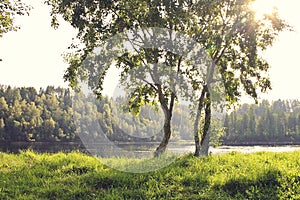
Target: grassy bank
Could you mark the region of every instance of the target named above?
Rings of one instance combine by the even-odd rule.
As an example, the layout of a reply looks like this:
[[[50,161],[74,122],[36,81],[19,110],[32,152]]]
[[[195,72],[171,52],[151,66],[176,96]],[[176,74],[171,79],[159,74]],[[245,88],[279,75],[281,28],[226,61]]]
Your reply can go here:
[[[167,167],[156,171],[142,174],[133,174],[121,172],[105,166],[95,158],[80,153],[74,152],[67,155],[63,153],[53,154],[38,154],[28,151],[17,155],[0,153],[0,199],[300,199],[300,152],[288,153],[266,153],[246,154],[232,153],[225,155],[212,156],[205,158],[195,158],[190,155],[183,156]]]

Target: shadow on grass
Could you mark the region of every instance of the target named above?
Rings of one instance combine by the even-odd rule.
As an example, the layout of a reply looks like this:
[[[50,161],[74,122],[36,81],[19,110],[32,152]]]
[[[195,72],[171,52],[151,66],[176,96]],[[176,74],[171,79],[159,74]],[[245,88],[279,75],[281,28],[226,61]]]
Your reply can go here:
[[[225,192],[231,196],[236,198],[241,197],[245,197],[248,199],[278,199],[279,189],[280,191],[281,185],[280,180],[282,176],[281,172],[278,170],[269,170],[267,171],[261,175],[255,178],[254,177],[249,179],[249,177],[245,178],[230,179],[222,186],[221,187]]]

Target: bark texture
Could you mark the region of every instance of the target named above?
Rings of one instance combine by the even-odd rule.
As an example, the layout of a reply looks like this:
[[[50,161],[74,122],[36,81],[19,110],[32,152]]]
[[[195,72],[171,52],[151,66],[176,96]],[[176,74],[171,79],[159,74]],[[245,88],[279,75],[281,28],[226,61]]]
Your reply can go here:
[[[197,111],[194,126],[194,135],[195,147],[195,151],[194,156],[200,156],[200,145],[199,128],[199,124],[203,107],[205,94],[208,87],[204,86],[203,90],[202,90],[200,98],[199,98]]]
[[[206,96],[207,102],[205,106],[205,122],[203,130],[203,135],[201,141],[201,146],[200,155],[202,155],[206,156],[210,153],[208,152],[209,148],[210,134],[211,114],[211,102],[210,93],[211,92],[207,91]]]
[[[155,152],[154,155],[156,157],[160,155],[165,152],[170,138],[171,136],[171,122],[173,109],[174,105],[175,98],[175,94],[174,91],[171,95],[169,107],[164,96],[161,89],[161,87],[159,84],[158,89],[159,100],[164,113],[165,118],[164,123],[164,135],[162,140],[158,147],[157,147]]]
[[[166,150],[169,140],[171,136],[171,118],[170,116],[166,118],[165,117],[164,126],[164,136],[160,144],[157,148],[154,154],[155,158],[156,157],[164,153]]]

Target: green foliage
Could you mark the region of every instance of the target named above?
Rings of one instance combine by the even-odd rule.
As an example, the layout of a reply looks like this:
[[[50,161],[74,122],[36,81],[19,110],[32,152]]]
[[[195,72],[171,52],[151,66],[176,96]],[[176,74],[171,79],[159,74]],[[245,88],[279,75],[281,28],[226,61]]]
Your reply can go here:
[[[191,155],[185,155],[179,158],[168,167],[152,172],[140,174],[133,174],[116,171],[104,165],[96,158],[78,152],[50,154],[38,154],[27,150],[17,155],[13,154],[0,153],[0,199],[300,199],[300,177],[299,168],[300,152],[288,153],[269,153],[263,152],[252,154],[231,153],[223,155],[195,158]],[[127,160],[114,158],[111,162],[118,162],[126,167]]]
[[[70,92],[68,89],[49,87],[45,90],[41,89],[39,93],[33,88],[29,87],[15,88],[0,86],[0,92],[2,95],[0,99],[0,141],[10,142],[13,141],[60,141],[70,141],[75,140],[76,131],[75,128],[72,115],[72,106]]]
[[[253,105],[245,104],[241,105],[238,109],[225,117],[224,126],[226,129],[226,133],[224,137],[224,141],[230,143],[245,143],[249,142],[256,143],[262,142],[263,143],[291,143],[299,141],[300,137],[300,109],[299,111],[300,104],[299,100],[278,100],[270,103],[268,100],[264,100],[258,105]]]
[[[164,114],[156,112],[157,107],[150,105],[146,105],[141,108],[139,118],[132,118],[129,112],[118,112],[116,109],[118,104],[122,105],[121,97],[114,102],[107,98],[103,98],[103,101],[96,103],[92,101],[76,101],[78,107],[83,109],[83,113],[73,111],[70,92],[68,89],[49,87],[44,90],[36,91],[32,88],[15,88],[0,86],[0,94],[4,94],[0,97],[0,141],[34,141],[38,142],[53,141],[71,142],[78,141],[78,130],[74,125],[73,115],[82,117],[82,128],[92,133],[96,131],[87,129],[93,127],[91,123],[96,120],[100,121],[101,127],[112,139],[125,140],[129,139],[123,135],[114,135],[113,133],[122,131],[138,137],[149,137],[157,134],[161,129],[163,120],[153,120],[151,112],[156,113],[157,118],[154,119],[162,119]],[[220,136],[223,143],[246,143],[250,141],[256,143],[275,143],[279,142],[288,143],[298,142],[300,138],[300,102],[296,100],[285,101],[281,100],[270,102],[264,100],[258,105],[251,105],[245,104],[229,115],[225,116],[224,123],[225,131],[217,118],[212,120],[211,131],[211,145],[218,145]],[[178,106],[175,104],[172,121],[173,140],[192,140],[192,135],[189,108],[185,106]],[[203,118],[201,124],[203,127]]]
[[[129,102],[129,109],[138,114],[140,106],[147,101],[159,101],[165,115],[164,138],[157,151],[166,146],[171,134],[170,122],[172,117],[174,100],[180,96],[172,90],[172,78],[163,75],[174,73],[178,75],[184,75],[193,89],[192,94],[188,94],[190,102],[195,102],[200,98],[195,95],[206,87],[211,87],[216,71],[220,73],[225,89],[224,93],[225,99],[229,106],[239,101],[242,90],[257,101],[259,91],[264,92],[271,88],[271,84],[267,74],[270,65],[259,54],[271,46],[278,34],[289,27],[286,22],[281,19],[276,11],[269,15],[265,15],[262,19],[255,19],[255,11],[250,8],[254,0],[221,0],[213,1],[202,0],[192,1],[188,0],[170,1],[143,0],[97,1],[89,1],[77,0],[73,1],[55,0],[46,0],[47,4],[51,6],[52,26],[58,27],[57,15],[62,15],[65,20],[78,30],[77,38],[82,45],[76,45],[72,44],[73,50],[67,57],[69,65],[64,77],[70,83],[71,87],[76,87],[79,79],[84,80],[88,79],[88,84],[95,94],[101,97],[103,87],[103,83],[106,73],[113,61],[116,61],[121,73],[121,80],[130,80],[121,83],[130,91],[131,98]],[[181,32],[201,45],[210,59],[192,65],[183,57],[168,51],[162,47],[150,48],[135,48],[135,52],[127,52],[117,58],[111,55],[103,56],[114,58],[103,63],[91,56],[91,60],[87,59],[100,44],[115,35],[133,29],[146,28],[149,27],[157,27]],[[207,114],[207,121],[203,129],[203,139],[209,138],[207,131],[210,125],[211,116]],[[199,121],[198,116],[195,121],[194,135],[197,139]],[[131,31],[133,38],[140,38],[144,35]],[[199,69],[201,65],[207,67],[205,76]],[[166,67],[149,67],[149,64],[162,64]],[[204,106],[204,101],[198,100],[199,107]],[[149,74],[153,81],[149,81],[145,79]],[[182,44],[183,49],[188,48],[189,44]],[[184,86],[178,85],[183,90]],[[206,110],[211,110],[209,105]],[[150,36],[156,38],[155,34]],[[185,43],[189,42],[179,41]]]
[[[23,15],[27,14],[28,15],[31,8],[31,7],[27,5],[21,0],[13,0],[15,1],[7,0],[1,0],[0,3],[0,38],[2,37],[4,33],[6,33],[10,31],[14,31],[18,29],[19,27],[15,25],[15,16],[19,15]]]
[[[285,21],[281,19],[276,11],[259,19],[255,19],[255,14],[250,5],[254,0],[235,1],[237,0],[199,1],[182,0],[176,1],[131,0],[111,1],[86,1],[78,0],[74,1],[52,0],[46,0],[47,4],[51,6],[52,26],[58,27],[57,15],[61,16],[79,31],[77,37],[83,45],[72,44],[73,51],[68,59],[70,65],[65,75],[65,79],[69,81],[72,87],[76,86],[77,78],[83,78],[80,74],[94,74],[93,70],[83,72],[82,62],[102,42],[118,33],[135,28],[156,27],[165,28],[182,32],[201,44],[213,61],[221,74],[225,87],[226,99],[230,104],[236,102],[239,98],[241,89],[256,100],[258,90],[265,91],[271,88],[269,78],[263,75],[270,67],[268,63],[260,57],[259,52],[265,50],[273,43],[279,32],[283,31],[289,28]],[[199,73],[194,70],[200,66],[192,66],[184,71],[182,59],[177,55],[173,55],[160,49],[143,49],[135,55],[126,53],[116,60],[123,71],[122,76],[129,73],[130,69],[137,69],[141,67],[141,63],[156,63],[161,59],[165,65],[173,67],[182,64],[182,70],[190,79],[194,89],[201,89],[206,80],[199,84],[197,80]],[[105,73],[101,73],[96,80],[91,80],[98,83],[89,83],[91,88],[101,95],[102,85]],[[144,87],[147,83],[136,83],[134,88],[143,87],[145,92],[153,94],[149,87]],[[103,71],[107,70],[108,66],[98,66]],[[214,74],[214,68],[210,73]]]
[[[4,95],[0,99],[0,142],[71,142],[79,142],[78,132],[97,135],[100,133],[95,128],[99,122],[104,133],[112,140],[126,141],[130,138],[124,134],[126,133],[133,136],[147,138],[154,136],[158,138],[151,138],[156,140],[162,135],[160,135],[163,124],[163,113],[159,112],[157,106],[149,104],[143,106],[140,110],[139,116],[132,115],[127,109],[119,110],[117,109],[123,109],[124,100],[120,97],[114,101],[105,96],[101,101],[93,101],[93,98],[87,97],[81,98],[79,93],[78,96],[72,97],[69,89],[49,87],[42,89],[38,92],[33,88],[15,88],[0,86],[0,93]],[[174,119],[172,120],[174,136],[173,138],[178,140],[185,139],[192,139],[189,131],[189,111],[187,107],[175,105]],[[77,127],[75,125],[74,117],[81,120]],[[74,97],[73,106],[71,101]],[[119,135],[114,133],[121,133]]]

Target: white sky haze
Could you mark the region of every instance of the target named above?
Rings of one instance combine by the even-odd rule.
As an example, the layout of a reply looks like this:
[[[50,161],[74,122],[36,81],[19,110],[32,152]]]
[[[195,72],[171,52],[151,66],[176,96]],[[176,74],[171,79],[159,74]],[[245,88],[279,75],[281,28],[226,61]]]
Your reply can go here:
[[[3,60],[0,64],[0,84],[16,86],[25,86],[46,87],[47,85],[64,86],[68,86],[63,80],[63,75],[67,66],[63,61],[62,53],[64,52],[71,43],[72,37],[76,36],[76,33],[68,23],[62,23],[58,30],[54,30],[51,26],[50,9],[39,0],[33,0],[29,3],[35,8],[30,11],[30,16],[17,17],[16,23],[21,26],[21,29],[16,32],[10,32],[4,35],[0,40],[0,56]]]

